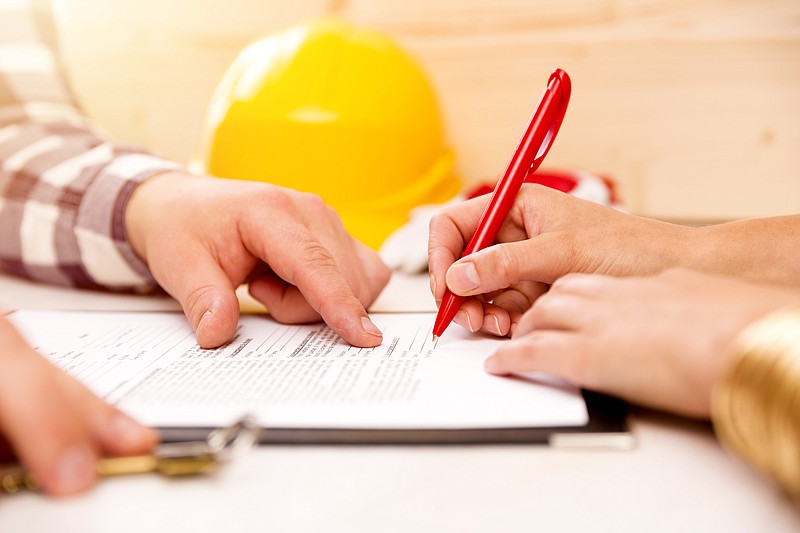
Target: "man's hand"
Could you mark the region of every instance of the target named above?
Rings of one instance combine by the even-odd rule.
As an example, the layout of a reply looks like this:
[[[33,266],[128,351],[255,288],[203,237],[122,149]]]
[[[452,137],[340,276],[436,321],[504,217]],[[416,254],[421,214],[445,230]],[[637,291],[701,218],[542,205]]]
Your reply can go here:
[[[388,281],[391,273],[374,251],[355,240],[346,232],[337,214],[317,196],[263,183],[192,176],[179,173],[165,173],[146,180],[135,191],[126,209],[126,226],[131,244],[148,265],[156,281],[181,304],[201,347],[217,347],[233,337],[239,314],[239,305],[234,290],[242,283],[249,282],[251,294],[265,305],[278,321],[290,323],[304,323],[322,319],[346,341],[356,346],[371,347],[382,343],[382,334],[368,317],[365,308],[372,303]]]
[[[0,316],[0,464],[17,458],[33,473],[44,490],[52,494],[62,495],[82,491],[93,484],[96,478],[96,462],[99,457],[109,455],[129,455],[145,453],[154,447],[157,437],[155,431],[143,427],[95,396],[71,377],[59,371],[31,348],[7,320]]]

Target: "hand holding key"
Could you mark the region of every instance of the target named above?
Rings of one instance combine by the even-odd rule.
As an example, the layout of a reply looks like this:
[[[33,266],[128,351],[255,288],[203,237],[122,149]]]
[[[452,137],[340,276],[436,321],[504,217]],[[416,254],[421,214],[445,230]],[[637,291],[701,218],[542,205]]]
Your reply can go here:
[[[230,426],[212,431],[204,441],[194,441],[165,443],[158,446],[152,454],[120,457],[101,458],[96,465],[98,474],[105,476],[125,475],[155,472],[171,477],[205,474],[214,471],[217,467],[241,456],[257,442],[259,427],[251,417],[247,416]],[[11,494],[25,489],[32,490],[38,489],[38,484],[34,476],[19,465],[13,465],[9,467],[0,467],[0,491]]]

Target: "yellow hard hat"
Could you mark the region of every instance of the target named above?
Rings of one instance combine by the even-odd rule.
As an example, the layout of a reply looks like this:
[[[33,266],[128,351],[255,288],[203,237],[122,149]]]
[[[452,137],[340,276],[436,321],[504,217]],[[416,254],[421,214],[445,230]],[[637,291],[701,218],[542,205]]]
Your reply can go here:
[[[259,40],[244,49],[223,77],[209,105],[204,152],[205,172],[221,177],[263,181],[318,194],[341,215],[345,227],[362,242],[376,249],[391,232],[405,223],[410,210],[419,205],[446,202],[462,188],[453,171],[454,154],[445,146],[443,128],[435,94],[424,72],[408,53],[385,35],[331,18],[307,22]]]

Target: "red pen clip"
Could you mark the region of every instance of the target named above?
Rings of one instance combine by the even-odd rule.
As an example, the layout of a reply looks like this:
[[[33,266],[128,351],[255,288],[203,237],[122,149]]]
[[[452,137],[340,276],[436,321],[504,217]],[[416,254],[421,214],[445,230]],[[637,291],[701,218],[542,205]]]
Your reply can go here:
[[[549,121],[549,127],[540,147],[537,152],[528,173],[535,171],[540,165],[542,161],[548,152],[560,128],[564,118],[571,94],[571,80],[565,71],[557,68],[552,73],[548,81],[548,85],[541,97],[540,102],[537,106],[534,116],[539,109],[543,107],[547,109],[552,108],[553,114]],[[555,100],[552,104],[545,103],[544,100],[549,96]],[[529,128],[534,127],[532,119]]]
[[[463,253],[463,257],[492,245],[500,228],[514,203],[515,198],[527,175],[537,169],[548,152],[561,126],[571,94],[571,80],[563,69],[555,69],[549,78],[548,83],[532,115],[503,175],[497,184],[490,200],[480,219],[473,235]],[[464,297],[455,295],[446,289],[433,329],[433,337],[439,337],[451,322],[464,300]]]

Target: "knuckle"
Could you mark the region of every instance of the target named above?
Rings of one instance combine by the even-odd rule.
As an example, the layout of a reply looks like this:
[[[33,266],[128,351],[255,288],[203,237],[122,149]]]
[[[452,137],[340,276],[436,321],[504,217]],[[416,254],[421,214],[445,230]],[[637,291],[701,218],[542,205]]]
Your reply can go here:
[[[548,294],[553,295],[557,295],[561,293],[566,290],[569,285],[574,283],[579,280],[585,275],[580,273],[570,272],[560,277],[553,282],[550,287]]]
[[[587,366],[588,354],[580,345],[571,347],[569,357],[561,357],[558,361],[552,360],[553,342],[552,332],[542,331],[534,331],[524,336],[524,344],[521,348],[526,359],[532,369],[541,367],[543,363],[549,367],[547,371],[577,386],[584,386]]]
[[[499,297],[495,299],[495,303],[504,307],[511,311],[521,314],[530,309],[533,304],[533,298],[523,290],[519,288],[515,288],[503,292]]]
[[[444,212],[439,212],[432,217],[429,222],[428,231],[429,238],[428,243],[428,250],[432,252],[442,246],[447,241],[448,227],[451,226],[450,220]]]
[[[286,212],[291,212],[295,210],[293,199],[287,190],[279,187],[272,187],[264,190],[265,199],[264,200],[269,206],[271,210]]]
[[[520,192],[520,194],[524,199],[523,205],[530,205],[531,207],[543,197],[552,193],[553,189],[538,183],[524,183]]]
[[[538,331],[533,331],[526,334],[521,338],[513,340],[508,347],[500,353],[508,364],[518,368],[524,367],[531,370],[535,369],[538,360],[543,351],[544,343],[544,337],[542,333]]]
[[[585,379],[590,368],[591,358],[589,352],[582,343],[577,343],[577,345],[573,346],[569,357],[564,358],[562,362],[562,377],[571,383],[577,386],[582,387],[590,385]]]
[[[533,354],[539,355],[548,349],[549,340],[549,336],[547,332],[542,330],[537,330],[530,333],[526,338],[528,351]]]
[[[448,208],[440,211],[433,215],[430,220],[429,225],[429,229],[432,233],[437,230],[444,226],[447,220],[450,220],[446,214],[452,208]]]
[[[309,282],[335,268],[335,262],[331,253],[322,243],[309,234],[298,238],[295,244],[296,255],[298,259],[294,265],[293,278],[302,280]]]
[[[533,314],[533,310],[529,308],[529,310],[521,314],[517,320],[517,326],[514,332],[514,336],[523,338],[532,331],[535,331],[536,327],[536,320]]]
[[[502,246],[497,246],[494,254],[486,254],[484,257],[486,265],[481,265],[481,270],[495,275],[505,288],[519,279],[521,272],[516,255],[512,254],[508,247]]]
[[[538,299],[528,312],[527,320],[531,327],[535,327],[540,324],[545,323],[552,312],[553,308],[553,298],[552,294],[548,293]]]
[[[324,221],[333,229],[338,229],[343,228],[341,217],[337,210],[326,202],[320,195],[308,192],[300,192],[299,199],[305,210],[314,217]]]
[[[338,268],[335,260],[329,249],[308,233],[304,238],[299,238],[296,247],[298,260],[294,265],[292,276],[299,281],[300,288],[312,286],[323,290],[324,294],[317,290],[312,291],[317,295],[312,297],[320,313],[333,315],[337,310],[351,303],[356,297],[352,288]]]
[[[301,197],[302,201],[311,208],[317,211],[323,212],[327,212],[329,207],[322,198],[322,197],[317,194],[308,192],[302,192]]]
[[[431,216],[429,223],[429,231],[431,234],[440,233],[445,236],[459,233],[463,225],[468,223],[470,219],[469,211],[467,207],[474,199],[458,205],[449,206],[441,209]]]
[[[325,213],[328,219],[338,226],[342,226],[342,222],[341,217],[337,210],[331,206],[323,202],[323,208]]]

